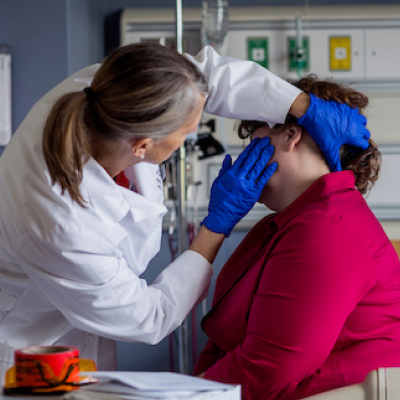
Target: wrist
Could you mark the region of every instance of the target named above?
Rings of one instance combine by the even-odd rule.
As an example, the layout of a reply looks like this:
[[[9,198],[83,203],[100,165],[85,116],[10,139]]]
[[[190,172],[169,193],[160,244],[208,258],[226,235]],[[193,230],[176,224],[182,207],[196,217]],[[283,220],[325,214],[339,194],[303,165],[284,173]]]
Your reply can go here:
[[[224,241],[225,235],[221,233],[216,233],[210,230],[206,227],[203,224],[193,241],[189,249],[198,253],[208,260],[208,262],[212,264],[218,252],[220,247]]]
[[[289,109],[289,113],[293,115],[293,116],[297,118],[301,118],[306,112],[308,109],[310,105],[310,98],[309,94],[303,92],[301,93],[300,93],[292,104],[291,108]]]
[[[236,224],[237,223],[232,223],[231,221],[224,219],[218,216],[211,213],[209,213],[204,219],[201,225],[208,229],[210,231],[217,234],[224,234],[227,238]]]

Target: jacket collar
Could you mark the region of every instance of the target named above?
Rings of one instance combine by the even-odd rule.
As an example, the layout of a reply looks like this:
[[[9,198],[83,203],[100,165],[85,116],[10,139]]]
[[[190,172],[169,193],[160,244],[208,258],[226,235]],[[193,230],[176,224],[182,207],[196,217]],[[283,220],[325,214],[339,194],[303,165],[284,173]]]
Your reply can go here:
[[[116,184],[112,178],[96,160],[90,158],[83,168],[83,180],[81,185],[83,198],[98,212],[106,219],[113,222],[118,222],[124,218],[130,211],[135,222],[138,222],[151,217],[161,217],[168,211],[164,205],[150,200],[137,193]]]

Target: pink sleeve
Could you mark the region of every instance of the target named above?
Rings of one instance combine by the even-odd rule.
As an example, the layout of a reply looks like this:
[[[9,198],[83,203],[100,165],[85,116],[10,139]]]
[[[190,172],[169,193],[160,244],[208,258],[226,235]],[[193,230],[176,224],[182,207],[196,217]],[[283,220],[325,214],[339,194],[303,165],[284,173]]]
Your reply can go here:
[[[196,363],[193,373],[194,376],[201,374],[217,361],[219,357],[220,351],[217,346],[208,340],[207,344],[200,354]]]
[[[371,275],[366,255],[357,250],[361,248],[360,238],[351,236],[352,229],[347,229],[346,221],[336,220],[334,216],[314,212],[302,214],[284,228],[266,264],[249,314],[248,327],[245,340],[241,345],[228,353],[205,372],[205,377],[222,382],[238,382],[242,384],[245,400],[278,399],[296,398],[296,391],[301,382],[312,376],[328,359],[347,318],[368,289],[371,282]],[[340,368],[340,357],[337,365],[331,368]]]

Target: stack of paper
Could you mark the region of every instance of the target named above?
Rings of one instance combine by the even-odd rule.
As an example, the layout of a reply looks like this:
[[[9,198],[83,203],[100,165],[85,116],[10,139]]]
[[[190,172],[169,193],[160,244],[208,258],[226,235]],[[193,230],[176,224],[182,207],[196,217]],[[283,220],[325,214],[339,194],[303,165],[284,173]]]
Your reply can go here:
[[[151,399],[158,400],[209,400],[241,400],[241,394],[240,386],[224,384],[200,378],[177,373],[165,372],[105,372],[97,371],[95,372],[85,372],[83,375],[97,378],[100,382],[85,386],[76,391],[64,395],[62,399],[77,400],[89,400],[93,399],[116,400],[147,400]]]

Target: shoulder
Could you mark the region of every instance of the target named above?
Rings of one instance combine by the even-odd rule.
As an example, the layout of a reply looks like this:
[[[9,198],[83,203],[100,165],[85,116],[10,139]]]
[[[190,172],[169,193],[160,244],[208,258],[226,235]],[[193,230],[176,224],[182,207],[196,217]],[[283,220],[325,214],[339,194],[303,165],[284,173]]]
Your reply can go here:
[[[377,265],[377,255],[386,244],[388,240],[381,226],[367,206],[357,200],[356,202],[333,202],[329,199],[306,208],[291,219],[279,230],[276,240],[274,252],[303,265],[303,268],[314,270],[322,269],[334,273],[341,270],[346,274],[367,274],[369,270],[373,275]]]

